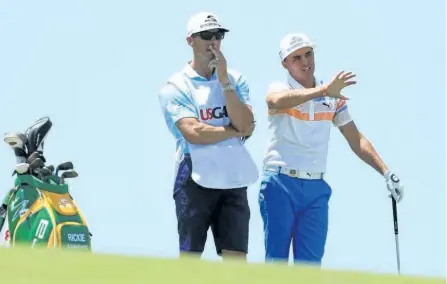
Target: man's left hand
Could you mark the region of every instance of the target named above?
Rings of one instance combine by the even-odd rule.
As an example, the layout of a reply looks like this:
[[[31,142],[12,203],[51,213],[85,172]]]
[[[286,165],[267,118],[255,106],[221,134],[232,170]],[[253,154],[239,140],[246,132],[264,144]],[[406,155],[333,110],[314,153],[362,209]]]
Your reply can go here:
[[[404,194],[403,191],[404,188],[400,181],[400,180],[397,175],[393,172],[389,170],[384,174],[384,176],[387,186],[388,190],[392,193],[389,197],[395,198],[396,202],[400,202],[402,199]]]
[[[210,49],[213,53],[215,56],[215,58],[211,60],[209,64],[209,68],[216,68],[218,78],[221,83],[227,83],[228,81],[227,62],[222,52],[214,47],[213,45],[210,45]]]

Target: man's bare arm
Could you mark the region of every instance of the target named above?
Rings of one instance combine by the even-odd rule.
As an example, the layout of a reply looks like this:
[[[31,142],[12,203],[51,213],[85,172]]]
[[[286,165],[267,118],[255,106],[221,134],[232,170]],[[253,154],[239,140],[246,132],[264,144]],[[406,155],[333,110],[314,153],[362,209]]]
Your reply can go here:
[[[181,132],[183,136],[189,143],[194,144],[214,144],[218,142],[226,140],[235,137],[244,136],[231,126],[214,126],[208,125],[200,122],[195,118],[189,117],[187,118],[183,118],[176,122],[177,127]]]
[[[252,124],[254,119],[253,113],[249,105],[242,102],[234,91],[225,91],[224,93],[226,100],[226,105],[227,111],[231,121],[231,124],[239,131],[243,132],[248,131]]]
[[[348,86],[356,84],[356,81],[348,81],[356,76],[351,72],[347,72],[341,71],[333,78],[331,82],[322,86],[307,89],[303,88],[291,90],[286,90],[274,92],[269,93],[266,100],[267,104],[270,109],[278,109],[291,108],[316,98],[326,96],[341,99],[348,100],[348,98],[340,94],[341,90]]]
[[[339,129],[347,141],[350,147],[355,154],[362,160],[376,170],[379,174],[383,175],[388,169],[376,151],[371,143],[357,128],[354,122],[352,121],[341,127]]]
[[[320,97],[324,96],[324,87],[318,87],[314,88],[304,89],[306,88],[298,89],[286,90],[277,92],[273,92],[268,94],[266,100],[267,104],[270,109],[280,109],[291,108],[304,103],[310,100]]]
[[[231,123],[237,131],[241,132],[245,132],[249,131],[252,127],[253,121],[254,120],[252,111],[249,106],[242,102],[239,98],[235,91],[224,91],[226,106],[227,110]],[[215,58],[210,62],[210,66],[215,66],[219,82],[223,85],[227,85],[229,82],[229,76],[227,67],[227,63],[226,59],[221,50],[217,48],[213,45],[208,46],[215,56]]]

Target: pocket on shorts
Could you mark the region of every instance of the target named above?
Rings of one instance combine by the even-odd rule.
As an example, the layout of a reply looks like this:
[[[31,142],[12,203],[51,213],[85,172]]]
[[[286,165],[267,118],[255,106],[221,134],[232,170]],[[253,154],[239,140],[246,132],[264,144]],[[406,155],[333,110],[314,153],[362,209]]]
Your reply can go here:
[[[324,179],[323,178],[323,182],[326,186],[328,191],[329,197],[330,198],[332,194],[332,188],[330,184]]]
[[[265,197],[269,195],[269,193],[274,186],[273,184],[277,183],[279,177],[277,172],[269,171],[263,171],[261,178],[261,180],[258,195],[258,202],[259,204],[263,203]]]

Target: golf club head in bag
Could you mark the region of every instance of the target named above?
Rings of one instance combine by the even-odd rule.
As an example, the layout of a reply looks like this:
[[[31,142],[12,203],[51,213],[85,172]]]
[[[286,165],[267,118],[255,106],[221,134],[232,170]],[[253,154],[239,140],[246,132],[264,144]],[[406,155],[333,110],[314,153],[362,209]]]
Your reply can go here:
[[[29,164],[27,163],[17,163],[12,174],[13,177],[14,175],[15,174],[24,174],[28,173],[29,168]]]
[[[44,162],[39,158],[34,159],[29,165],[29,170],[31,175],[38,176],[35,174],[39,174],[40,170],[41,169],[45,166]]]
[[[32,175],[36,174],[34,172],[36,165],[40,166],[38,167],[43,167],[46,161],[43,155],[36,151],[30,155],[28,157],[24,163],[19,163],[16,165],[12,175],[16,174],[24,174],[29,173]],[[40,160],[36,162],[39,164],[34,163],[37,159]],[[30,165],[34,164],[33,165],[33,166]]]
[[[41,168],[39,173],[40,175],[39,177],[42,181],[47,180],[48,180],[48,178],[52,175],[52,171],[46,167],[45,166]]]
[[[34,160],[38,158],[42,160],[45,164],[46,160],[45,158],[40,152],[36,151],[32,153],[28,156],[28,157],[26,161],[29,164],[31,164]]]
[[[78,174],[75,170],[71,169],[72,170],[68,170],[62,173],[60,179],[60,184],[64,184],[65,183],[65,179],[68,178],[74,178],[78,177]]]
[[[54,179],[56,183],[60,184],[61,182],[61,176],[59,176],[59,171],[65,171],[74,169],[74,166],[72,162],[71,161],[67,161],[57,165],[57,166],[54,173]]]
[[[45,167],[53,173],[55,168],[54,167],[53,165],[48,165],[50,166]]]
[[[71,161],[67,161],[62,163],[57,166],[55,171],[55,175],[58,176],[59,171],[64,170],[62,171],[70,170],[74,169],[74,166],[72,162]]]
[[[26,168],[34,159],[39,158],[45,163],[45,158],[42,156],[43,152],[43,143],[52,125],[52,123],[48,117],[43,117],[33,123],[33,125],[26,130],[25,134],[20,132],[9,132],[4,134],[4,142],[10,146],[15,155],[17,164],[15,167],[12,175],[16,174],[24,174],[27,172]],[[33,154],[33,156],[29,156]]]
[[[4,142],[8,144],[13,150],[16,157],[16,158],[17,163],[23,163],[26,161],[27,155],[26,149],[27,139],[26,135],[22,133],[18,132],[9,132],[4,135]]]
[[[28,155],[29,155],[37,151],[41,154],[43,154],[44,146],[44,142],[52,126],[52,123],[49,117],[42,117],[36,121],[33,125],[28,128],[25,133],[27,140],[26,146]]]

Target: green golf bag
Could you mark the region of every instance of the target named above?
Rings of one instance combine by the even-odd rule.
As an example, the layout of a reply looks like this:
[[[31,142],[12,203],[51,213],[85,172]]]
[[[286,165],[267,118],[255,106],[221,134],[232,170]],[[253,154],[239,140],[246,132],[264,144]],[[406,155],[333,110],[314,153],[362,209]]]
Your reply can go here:
[[[5,134],[4,140],[14,151],[17,161],[13,175],[16,175],[13,188],[8,192],[0,206],[0,231],[5,232],[3,237],[9,247],[36,247],[74,249],[87,251],[91,252],[91,235],[86,221],[81,211],[69,193],[69,186],[65,183],[64,178],[71,178],[79,176],[70,161],[58,165],[55,171],[53,165],[45,166],[46,159],[43,155],[43,141],[52,125],[50,118],[41,118],[23,134],[18,132]],[[67,170],[61,176],[57,176],[60,170]]]
[[[6,216],[8,223],[9,246],[13,247],[17,245],[36,247],[79,249],[91,251],[91,236],[85,219],[81,211],[76,204],[69,193],[67,184],[60,184],[43,182],[37,178],[31,175],[19,175],[15,180],[15,187],[8,194],[5,199],[3,204],[6,204]]]

